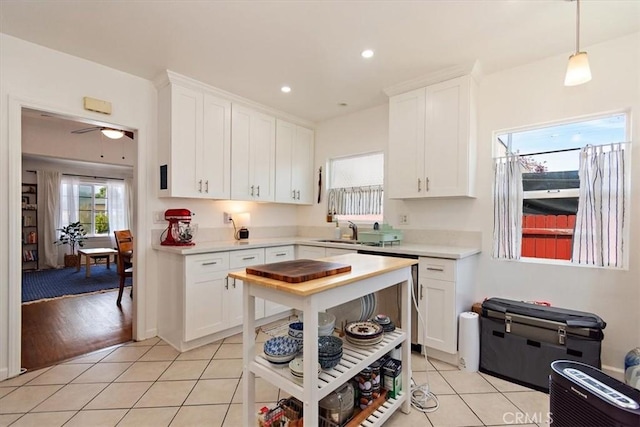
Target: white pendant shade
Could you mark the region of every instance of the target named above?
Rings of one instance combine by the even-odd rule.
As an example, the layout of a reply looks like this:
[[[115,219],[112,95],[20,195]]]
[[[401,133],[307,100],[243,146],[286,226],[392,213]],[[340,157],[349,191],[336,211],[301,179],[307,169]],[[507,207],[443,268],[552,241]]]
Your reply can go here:
[[[111,129],[101,129],[101,132],[107,137],[111,139],[119,139],[123,137],[124,136],[124,132],[119,130]]]
[[[573,86],[582,84],[590,81],[592,77],[586,52],[578,52],[570,56],[564,83],[565,86]]]

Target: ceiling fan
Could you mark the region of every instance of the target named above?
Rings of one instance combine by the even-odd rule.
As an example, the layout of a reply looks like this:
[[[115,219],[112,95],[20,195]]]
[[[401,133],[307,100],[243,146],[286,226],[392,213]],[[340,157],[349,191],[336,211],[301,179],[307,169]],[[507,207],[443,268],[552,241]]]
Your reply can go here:
[[[101,126],[92,127],[71,131],[71,133],[78,134],[82,134],[98,130],[102,132],[106,137],[113,139],[119,139],[126,136],[133,140],[134,138],[134,133],[131,131],[127,131]]]

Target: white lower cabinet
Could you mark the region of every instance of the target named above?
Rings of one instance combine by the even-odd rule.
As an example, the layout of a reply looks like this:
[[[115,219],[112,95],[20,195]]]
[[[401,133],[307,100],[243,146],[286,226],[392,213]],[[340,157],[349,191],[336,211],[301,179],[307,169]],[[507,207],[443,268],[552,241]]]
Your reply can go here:
[[[457,353],[458,341],[458,317],[460,313],[471,310],[474,299],[473,273],[477,259],[477,255],[458,260],[421,257],[419,261],[419,273],[418,302],[419,308],[426,325],[426,332],[422,324],[419,324],[419,329],[418,343],[430,348],[453,354]]]
[[[198,255],[185,256],[184,270],[185,274],[185,285],[184,340],[188,341],[221,331],[230,327],[229,322],[232,306],[231,302],[233,298],[228,289],[229,254],[227,252]]]
[[[265,248],[265,264],[294,260],[295,256],[294,245],[288,245],[290,246],[274,247]],[[270,316],[291,310],[291,308],[285,305],[268,300],[264,300],[264,317]],[[255,304],[259,304],[257,300]]]
[[[322,258],[326,257],[326,251],[324,247],[298,245],[296,249],[297,251],[296,259],[315,259]]]
[[[238,270],[256,265],[265,264],[265,248],[259,248],[255,249],[250,249],[230,252],[230,270]],[[243,299],[243,281],[231,278],[229,278],[230,283],[231,303],[234,309],[234,313],[230,313],[230,326],[234,326],[242,324],[243,320],[242,297]],[[264,317],[264,300],[258,299],[255,305],[255,318],[260,319]]]

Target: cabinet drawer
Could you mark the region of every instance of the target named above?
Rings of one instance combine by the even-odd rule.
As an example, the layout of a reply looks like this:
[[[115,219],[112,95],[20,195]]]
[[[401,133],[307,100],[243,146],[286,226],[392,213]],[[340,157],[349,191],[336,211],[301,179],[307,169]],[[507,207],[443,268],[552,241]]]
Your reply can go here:
[[[419,277],[431,278],[439,280],[454,281],[456,280],[455,274],[456,266],[456,261],[454,260],[434,258],[427,258],[421,257],[419,260]]]
[[[294,247],[291,245],[288,246],[272,247],[265,248],[265,257],[266,263],[270,263],[294,260]]]
[[[262,247],[258,249],[250,249],[246,250],[234,251],[230,253],[230,268],[233,269],[256,265],[260,264],[264,264],[265,251]]]
[[[229,269],[229,252],[220,252],[218,253],[212,253],[196,255],[190,255],[186,257],[185,267],[186,267],[188,274],[198,275],[227,270]]]

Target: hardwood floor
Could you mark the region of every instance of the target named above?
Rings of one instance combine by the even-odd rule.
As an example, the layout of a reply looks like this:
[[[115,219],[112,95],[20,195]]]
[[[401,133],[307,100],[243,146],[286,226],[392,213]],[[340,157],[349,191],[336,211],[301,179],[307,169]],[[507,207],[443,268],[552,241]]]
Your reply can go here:
[[[132,300],[129,296],[129,288],[125,288],[121,307],[116,306],[117,290],[101,293],[71,297],[22,305],[22,346],[21,357],[22,367],[31,370],[53,365],[62,361],[100,349],[132,340]]]

